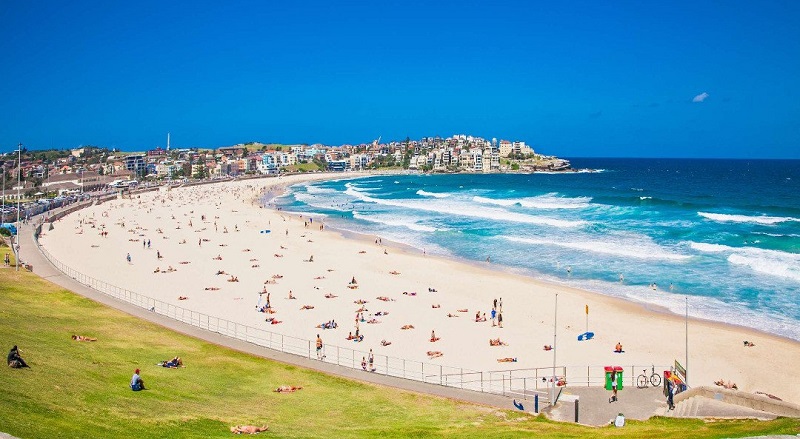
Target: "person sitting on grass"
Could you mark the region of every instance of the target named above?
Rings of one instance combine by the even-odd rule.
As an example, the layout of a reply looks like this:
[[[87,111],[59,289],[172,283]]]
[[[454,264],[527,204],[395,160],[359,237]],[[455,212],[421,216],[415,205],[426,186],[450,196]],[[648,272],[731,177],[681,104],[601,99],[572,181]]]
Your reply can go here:
[[[29,368],[30,366],[24,361],[20,355],[17,345],[14,345],[10,351],[7,357],[7,361],[9,366],[13,368]]]
[[[133,391],[138,391],[145,390],[145,387],[142,379],[139,374],[140,373],[140,369],[136,368],[138,369],[135,369],[134,373],[131,379],[130,386]]]
[[[267,431],[268,429],[267,425],[261,426],[244,425],[240,426],[229,427],[233,434],[256,434],[260,432]]]

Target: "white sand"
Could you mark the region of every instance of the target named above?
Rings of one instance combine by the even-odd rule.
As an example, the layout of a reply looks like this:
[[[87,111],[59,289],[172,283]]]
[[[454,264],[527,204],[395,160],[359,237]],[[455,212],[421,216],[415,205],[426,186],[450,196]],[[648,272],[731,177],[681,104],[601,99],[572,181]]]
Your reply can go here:
[[[528,277],[507,273],[492,264],[461,263],[374,241],[375,237],[345,238],[335,231],[318,229],[324,218],[317,218],[306,228],[300,215],[260,208],[256,199],[269,187],[285,186],[310,178],[332,178],[328,176],[296,176],[231,182],[146,193],[137,198],[111,201],[80,211],[56,223],[54,231],[45,231],[40,242],[58,259],[85,274],[176,305],[268,330],[312,340],[320,333],[329,350],[336,345],[399,358],[485,371],[552,366],[553,352],[543,351],[543,345],[553,343],[554,296],[558,292],[558,365],[578,366],[569,372],[585,376],[586,366],[619,365],[623,366],[648,365],[668,365],[684,359],[684,317],[648,310],[637,304],[561,286],[547,284]],[[800,343],[738,327],[691,319],[689,323],[689,381],[692,386],[709,385],[721,378],[735,382],[742,392],[763,391],[800,404],[800,389],[796,372],[800,359]],[[378,324],[360,323],[365,340],[357,344],[344,339],[353,331],[357,299],[367,300],[365,318],[370,320],[377,311],[389,311],[389,315],[377,317]],[[284,276],[267,286],[279,325],[270,325],[263,320],[270,315],[254,311],[265,282],[277,274]],[[504,329],[473,321],[476,310],[489,316],[493,299],[502,297]],[[590,306],[590,329],[597,335],[589,342],[577,342],[577,336],[585,331],[584,305]],[[332,319],[340,324],[337,330],[320,330],[314,326]],[[489,339],[499,337],[509,346],[489,347]],[[429,361],[426,351],[441,350],[444,356]],[[238,277],[239,282],[227,282],[228,276],[215,274],[219,269]],[[497,363],[500,357],[517,357],[517,363]],[[624,345],[625,354],[611,352],[618,341]],[[154,274],[155,268],[165,271],[170,265],[178,271]],[[359,289],[346,288],[354,275]],[[743,339],[755,343],[756,347],[743,348]],[[441,340],[430,343],[431,329]],[[151,249],[143,248],[142,240],[151,240]],[[339,298],[325,299],[325,293],[335,293]],[[400,330],[406,323],[416,327],[412,330]],[[102,224],[109,236],[98,235]],[[301,310],[302,305],[313,305],[313,310]],[[287,299],[290,289],[298,299]],[[596,376],[602,373],[595,367],[590,374]],[[381,347],[382,338],[393,344]],[[376,300],[385,295],[394,301]],[[129,252],[133,263],[125,261]]]

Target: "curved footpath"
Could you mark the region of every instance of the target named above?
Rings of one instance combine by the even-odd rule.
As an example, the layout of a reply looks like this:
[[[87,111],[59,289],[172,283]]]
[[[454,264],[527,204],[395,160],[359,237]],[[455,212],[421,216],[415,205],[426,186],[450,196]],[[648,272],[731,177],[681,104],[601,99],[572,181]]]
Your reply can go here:
[[[345,378],[486,406],[504,409],[514,409],[511,398],[498,395],[459,389],[379,374],[374,374],[277,351],[193,326],[150,311],[107,295],[82,284],[61,272],[40,252],[34,238],[34,224],[38,223],[40,216],[36,216],[20,229],[19,239],[21,247],[22,260],[33,267],[33,272],[39,276],[82,296],[175,331],[219,345],[264,358],[298,366]],[[579,423],[591,425],[605,425],[618,413],[623,413],[630,419],[648,419],[660,408],[665,407],[665,403],[660,395],[660,389],[639,390],[628,392],[615,404],[595,404],[594,399],[582,394],[586,392],[595,393],[605,391],[595,387],[572,387],[565,389],[566,393],[579,396],[581,401]],[[573,403],[563,402],[558,405],[563,407],[554,414],[558,420],[574,421]],[[534,413],[533,400],[524,401],[526,412]],[[47,214],[55,214],[58,210]]]

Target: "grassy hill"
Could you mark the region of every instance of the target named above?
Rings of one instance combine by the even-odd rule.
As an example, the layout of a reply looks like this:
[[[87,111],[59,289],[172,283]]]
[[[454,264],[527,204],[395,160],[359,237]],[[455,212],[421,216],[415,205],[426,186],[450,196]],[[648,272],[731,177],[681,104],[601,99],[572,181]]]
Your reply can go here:
[[[647,422],[629,422],[625,428],[592,428],[552,422],[511,411],[498,410],[342,379],[251,356],[189,337],[137,319],[66,291],[31,273],[0,269],[0,348],[9,349],[16,343],[31,368],[20,370],[0,366],[0,431],[24,438],[121,438],[230,437],[229,427],[238,424],[269,425],[270,431],[261,435],[271,437],[531,437],[684,437],[689,430],[692,437],[733,437],[745,435],[796,434],[800,427],[800,420],[780,419],[771,422],[737,421],[706,422],[695,420],[658,419]],[[127,386],[134,368],[139,368],[148,390],[134,393]],[[180,355],[186,367],[166,370],[155,363]],[[283,384],[305,387],[294,394],[276,394],[272,390]],[[69,337],[74,334],[99,338],[97,342],[75,342]]]

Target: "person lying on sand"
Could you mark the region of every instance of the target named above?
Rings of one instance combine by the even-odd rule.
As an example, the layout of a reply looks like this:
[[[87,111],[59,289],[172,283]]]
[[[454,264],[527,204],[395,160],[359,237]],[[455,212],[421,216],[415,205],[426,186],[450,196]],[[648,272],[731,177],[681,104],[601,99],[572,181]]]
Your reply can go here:
[[[362,250],[357,253],[361,254],[366,254],[366,251]]]
[[[170,265],[169,267],[168,265],[168,269],[164,272],[174,272],[178,270],[176,269]]]
[[[513,357],[503,357],[505,358],[501,358],[497,359],[497,362],[517,362],[517,358]]]
[[[282,258],[284,256],[281,254],[276,253],[275,252],[274,257],[278,258]]]
[[[723,378],[719,380],[714,382],[715,385],[720,386],[726,389],[734,389],[734,390],[738,389],[738,386],[734,383],[732,383],[729,381],[726,382]]]
[[[374,318],[371,319],[366,322],[370,324],[376,324],[381,322]]]
[[[251,268],[258,268],[261,266],[258,264],[255,264],[251,265]]]
[[[388,346],[392,344],[393,343],[384,339],[382,340],[381,341],[381,345],[384,346]]]
[[[229,428],[233,434],[256,434],[260,432],[267,431],[268,427],[265,425],[261,426],[244,425],[240,426],[234,426]]]
[[[393,300],[388,297],[384,296],[380,296],[376,298],[379,300],[384,301],[386,302],[391,301]]]
[[[216,275],[226,275],[229,273],[227,273],[223,270],[218,270],[216,273]]]
[[[271,277],[274,279],[280,279],[284,277],[284,276],[280,274],[276,274]]]
[[[405,292],[404,290],[403,295],[414,296],[418,295],[417,294],[416,292]]]
[[[231,282],[239,282],[239,281],[238,277],[231,275],[231,277],[226,281]]]
[[[358,285],[348,285],[347,287],[350,289],[357,289],[358,287]]]
[[[448,317],[460,317],[457,315],[452,313],[448,313],[447,316]]]
[[[441,357],[443,356],[443,353],[440,351],[427,351],[427,354],[431,359]]]
[[[323,297],[328,298],[337,298],[338,296],[334,294],[330,293],[328,293]]]
[[[402,330],[414,329],[414,326],[409,324],[406,324],[401,327]]]
[[[74,340],[79,341],[83,341],[92,342],[97,341],[97,338],[88,337],[79,335],[73,335],[70,337]]]
[[[356,310],[357,313],[362,313],[367,311],[369,310],[365,307],[363,306]]]
[[[304,306],[299,309],[302,310],[309,310],[314,309],[314,306],[312,305],[304,305]]]
[[[296,386],[282,385],[275,389],[274,392],[283,393],[290,393],[294,392],[303,388],[302,386]]]
[[[160,267],[157,267],[153,272],[155,273],[159,273],[161,272]]]
[[[439,304],[432,304],[432,308],[435,309],[441,308],[441,305]]]
[[[190,261],[180,261],[179,264],[181,264],[185,265],[190,264]]]
[[[756,345],[753,343],[745,340],[743,343],[745,347],[753,347]]]
[[[375,316],[385,316],[389,314],[389,312],[387,311],[379,311],[375,313]]]
[[[273,325],[282,323],[282,321],[280,321],[274,318],[268,318],[264,321],[268,322]]]
[[[390,274],[395,275],[400,275],[401,273],[395,270],[393,270],[389,272]]]
[[[208,291],[216,291],[221,289],[218,287],[205,287],[204,289]]]
[[[489,339],[489,345],[492,346],[504,346],[509,345],[505,342],[502,342],[500,338],[495,338],[497,339]]]
[[[178,300],[186,300],[189,298],[186,296],[180,296],[179,295]]]
[[[369,302],[363,299],[359,299],[353,302],[356,304],[365,304]]]
[[[313,279],[318,280],[320,280],[325,279],[325,276],[317,276]]]
[[[242,252],[249,252],[252,250],[248,248],[245,249],[243,249]]]
[[[550,345],[544,345],[543,348],[545,351],[549,351],[552,350],[552,346]]]

